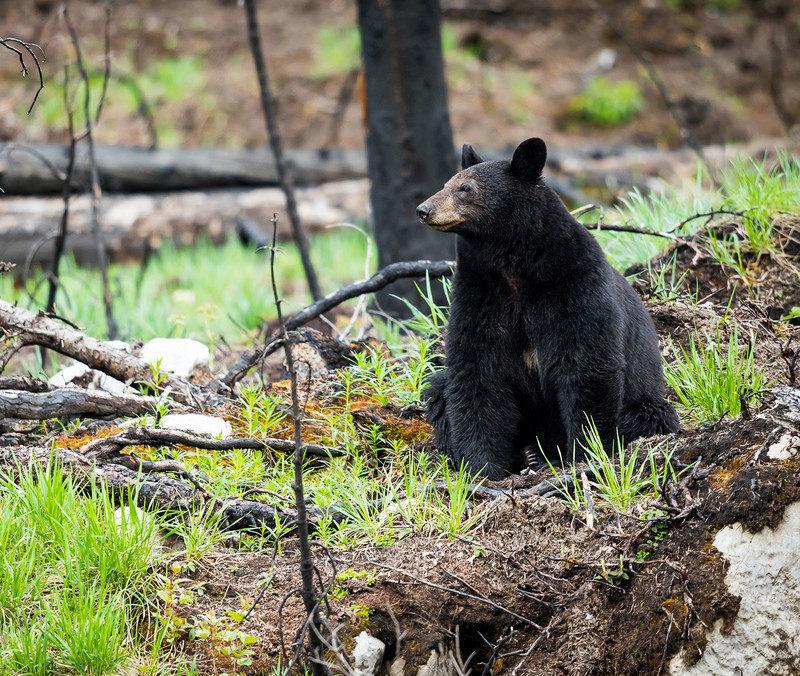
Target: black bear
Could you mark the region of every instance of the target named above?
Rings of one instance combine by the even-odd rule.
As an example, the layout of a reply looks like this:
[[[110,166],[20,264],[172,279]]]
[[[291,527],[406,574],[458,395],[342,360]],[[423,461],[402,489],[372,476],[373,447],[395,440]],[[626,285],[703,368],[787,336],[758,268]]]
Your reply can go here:
[[[428,392],[427,414],[439,448],[458,467],[464,460],[469,470],[495,480],[524,466],[526,447],[541,448],[548,458],[582,459],[587,420],[592,420],[607,448],[619,433],[625,440],[677,431],[679,422],[676,412],[664,398],[664,382],[658,341],[653,322],[635,291],[609,263],[595,238],[573,218],[556,194],[542,180],[547,148],[540,138],[531,138],[518,145],[511,160],[484,162],[468,143],[462,149],[462,171],[416,209],[421,222],[437,230],[457,233],[457,266],[451,292],[451,307],[445,344],[446,368],[433,377]]]

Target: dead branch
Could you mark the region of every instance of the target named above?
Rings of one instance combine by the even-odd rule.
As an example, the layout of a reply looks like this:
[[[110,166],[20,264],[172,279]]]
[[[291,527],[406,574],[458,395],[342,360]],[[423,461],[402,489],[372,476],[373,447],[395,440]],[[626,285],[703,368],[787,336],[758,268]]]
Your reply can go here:
[[[293,181],[287,170],[283,155],[282,143],[276,119],[275,102],[270,90],[267,71],[260,39],[255,0],[244,0],[247,21],[249,46],[254,60],[259,85],[261,105],[278,174],[278,179],[286,197],[287,212],[292,226],[294,239],[299,251],[312,299],[317,300],[322,296],[317,276],[310,258],[308,241],[302,228],[295,198]]]
[[[60,323],[41,313],[36,313],[0,300],[0,343],[5,342],[5,349],[0,352],[0,373],[3,371],[12,355],[25,346],[38,345],[72,358],[123,382],[156,384],[153,377],[153,370],[148,363],[124,351],[110,346],[106,343]],[[182,403],[195,403],[209,399],[207,393],[169,373],[163,385],[171,387],[173,399]]]
[[[308,635],[311,669],[315,676],[330,676],[330,670],[324,658],[324,652],[318,629],[322,626],[314,584],[314,565],[309,539],[309,529],[303,481],[303,464],[304,456],[301,435],[301,427],[303,416],[300,409],[297,385],[297,374],[286,324],[281,309],[281,302],[278,294],[274,263],[277,250],[277,216],[273,214],[272,221],[273,228],[272,245],[270,251],[270,272],[272,288],[284,349],[286,364],[290,378],[292,405],[292,413],[294,424],[294,478],[292,486],[295,495],[297,531],[300,557],[300,571],[302,584],[301,593],[307,615],[307,621],[312,628]],[[248,11],[248,21],[255,21],[255,11],[254,0],[246,0]]]
[[[125,394],[114,394],[98,390],[94,391],[69,387],[43,392],[28,392],[20,390],[0,389],[0,417],[28,420],[42,420],[72,416],[87,416],[96,417],[144,415],[153,411],[157,401],[156,397]]]
[[[31,377],[17,376],[0,376],[0,390],[19,390],[27,392],[47,392],[52,391],[56,388],[45,381]]]
[[[109,339],[117,338],[118,329],[113,315],[112,298],[108,281],[108,265],[106,249],[99,213],[102,194],[94,146],[93,128],[98,122],[103,105],[110,72],[110,44],[109,39],[110,3],[106,2],[105,58],[106,65],[101,95],[94,118],[90,112],[91,98],[90,79],[84,63],[77,33],[71,20],[67,7],[63,6],[63,15],[75,53],[75,60],[84,88],[84,97],[83,102],[85,121],[84,135],[88,143],[91,182],[92,186],[91,221],[96,244],[97,264],[100,269],[103,287],[103,298]]]
[[[55,303],[56,295],[59,285],[59,270],[68,232],[72,176],[74,171],[77,140],[74,125],[74,114],[69,92],[69,68],[65,64],[64,71],[64,104],[67,115],[68,129],[70,140],[68,152],[68,160],[66,172],[63,179],[62,198],[64,206],[59,225],[59,230],[55,242],[49,282],[48,298],[45,312],[51,313],[55,312]]]
[[[117,435],[97,439],[85,445],[80,451],[89,459],[103,459],[113,456],[127,446],[150,445],[174,445],[178,444],[206,450],[223,451],[237,449],[260,450],[271,450],[284,453],[294,452],[296,446],[292,441],[267,437],[263,438],[249,437],[244,438],[212,439],[177,430],[142,426],[129,428]],[[304,456],[312,456],[321,458],[340,457],[347,454],[342,450],[317,444],[301,444],[301,451]]]
[[[427,273],[432,279],[451,275],[456,263],[452,261],[419,261],[391,263],[367,279],[347,285],[332,292],[286,319],[286,329],[291,332],[345,301],[365,294],[374,292],[401,278],[414,277],[424,277]],[[262,359],[280,346],[276,341],[280,337],[273,334],[261,346],[246,351],[229,371],[218,381],[226,386],[230,386],[241,378]]]
[[[39,77],[39,86],[35,94],[32,102],[28,110],[29,116],[33,109],[40,93],[44,87],[43,74],[39,59],[33,50],[34,46],[40,52],[43,60],[47,59],[46,58],[42,49],[38,44],[26,42],[12,37],[7,38],[0,38],[0,45],[17,54],[20,62],[22,76],[26,77],[29,71],[26,65],[23,50],[32,58],[36,67]],[[16,44],[19,48],[15,47]]]

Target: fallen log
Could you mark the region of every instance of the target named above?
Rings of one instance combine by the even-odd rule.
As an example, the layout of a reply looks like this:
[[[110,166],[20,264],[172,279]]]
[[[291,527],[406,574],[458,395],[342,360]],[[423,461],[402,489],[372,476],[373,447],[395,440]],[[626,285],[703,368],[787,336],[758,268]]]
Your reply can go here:
[[[36,313],[0,300],[0,345],[4,348],[0,352],[0,373],[4,369],[12,355],[25,346],[38,345],[72,358],[123,382],[132,383],[141,382],[156,386],[153,370],[149,363],[122,350],[112,347],[106,343],[65,325],[41,313]],[[160,386],[171,388],[171,396],[177,401],[186,404],[210,403],[209,393],[171,374],[166,375]]]
[[[272,153],[266,149],[190,148],[152,150],[143,148],[116,146],[96,146],[96,156],[100,185],[104,192],[154,192],[176,190],[198,190],[212,188],[279,185],[277,171]],[[60,194],[68,163],[68,147],[51,144],[28,146],[7,143],[0,145],[0,187],[7,195],[33,195]],[[297,185],[311,185],[366,176],[366,160],[363,150],[296,150],[286,151],[286,163]],[[77,149],[71,184],[76,191],[88,191],[91,185],[88,152],[84,145]]]
[[[125,504],[131,496],[136,495],[137,505],[145,509],[186,514],[191,514],[208,502],[217,500],[183,481],[161,474],[144,474],[138,469],[132,469],[116,463],[95,464],[88,461],[81,453],[67,449],[18,446],[12,448],[0,447],[0,472],[14,475],[33,466],[44,472],[53,462],[80,486],[96,485],[109,491],[118,504]],[[262,502],[231,497],[219,500],[223,527],[229,530],[260,532],[264,529],[275,529],[277,522],[287,523],[291,521],[292,511],[275,508]]]
[[[73,416],[107,417],[114,416],[137,416],[152,413],[158,401],[157,398],[151,396],[124,394],[113,394],[99,390],[95,391],[75,388],[63,388],[44,392],[28,392],[20,390],[0,389],[0,417],[27,420],[43,420]]]
[[[142,260],[146,252],[157,249],[164,241],[173,241],[180,246],[193,245],[203,236],[217,243],[238,231],[236,224],[244,219],[265,225],[270,215],[285,211],[285,197],[279,188],[232,189],[144,194],[104,194],[100,214],[109,260]],[[16,264],[15,274],[25,274],[24,263],[44,263],[52,260],[56,231],[64,209],[63,199],[53,197],[5,197],[0,200],[0,237],[3,259]],[[311,233],[334,223],[358,220],[365,218],[369,187],[366,180],[335,182],[312,188],[301,188],[296,191],[299,215]],[[96,243],[90,227],[90,198],[88,194],[71,197],[69,227],[65,246],[80,264],[93,264],[96,257]],[[282,239],[291,235],[287,220],[279,218],[279,235]]]

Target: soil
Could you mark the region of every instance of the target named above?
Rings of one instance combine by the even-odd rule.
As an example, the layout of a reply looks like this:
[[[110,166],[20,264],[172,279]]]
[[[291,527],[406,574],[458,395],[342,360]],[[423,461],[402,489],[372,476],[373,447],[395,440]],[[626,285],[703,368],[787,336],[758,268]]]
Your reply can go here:
[[[682,145],[681,135],[635,52],[647,54],[700,144],[783,136],[789,125],[800,120],[800,61],[791,57],[800,47],[800,6],[790,0],[740,3],[683,2],[681,12],[664,0],[639,3],[609,0],[600,12],[579,1],[544,0],[540,2],[453,0],[443,3],[447,39],[448,95],[455,141],[493,147],[512,146],[532,134],[544,137],[552,147],[634,144]],[[139,80],[161,134],[162,145],[264,146],[265,133],[245,31],[244,12],[231,0],[194,0],[190,3],[145,2],[115,2],[111,24],[112,70],[117,75]],[[323,26],[346,30],[355,26],[355,3],[344,0],[265,1],[260,3],[260,20],[272,85],[278,102],[280,127],[286,147],[363,147],[365,137],[358,86],[347,96],[358,57],[340,57],[320,46]],[[36,75],[21,79],[16,55],[9,51],[0,61],[0,78],[5,94],[0,101],[0,140],[65,142],[63,119],[55,114],[62,96],[52,80],[61,76],[68,41],[53,0],[6,0],[0,7],[4,35],[38,42],[48,55],[43,65],[47,85],[31,117],[24,115],[35,91]],[[640,84],[646,103],[643,113],[619,127],[604,128],[582,123],[569,113],[570,102],[593,73],[613,81],[629,79]],[[105,110],[96,138],[105,143],[145,145],[150,141],[146,123],[132,108],[111,100]],[[83,40],[87,61],[97,70],[103,66],[103,2],[72,0],[68,8]],[[184,72],[168,92],[151,76],[155,63],[180,57],[196,57],[200,72]],[[775,83],[784,112],[782,121],[770,89]],[[353,42],[344,31],[332,40],[346,46]],[[733,9],[713,9],[724,4]]]
[[[685,426],[669,443],[680,464],[699,463],[673,494],[675,509],[654,528],[639,519],[657,504],[639,505],[630,516],[597,507],[593,528],[557,498],[531,497],[531,489],[551,475],[546,470],[483,485],[491,490],[475,493],[473,509],[481,525],[462,539],[416,533],[388,546],[330,552],[317,547],[316,556],[322,579],[337,587],[326,615],[345,648],[352,649],[358,634],[364,630],[386,643],[385,667],[402,658],[405,673],[414,673],[435,654],[457,661],[463,673],[566,674],[662,674],[678,652],[689,665],[703,655],[707,630],[721,620],[723,628],[732,626],[739,609],[739,598],[728,593],[724,581],[728,563],[713,546],[714,535],[724,526],[740,521],[752,533],[779,525],[785,507],[800,498],[799,461],[767,461],[762,452],[780,430],[781,388],[795,383],[800,326],[769,317],[796,302],[798,257],[792,248],[757,259],[757,283],[732,285],[736,272],[696,253],[705,245],[699,237],[680,243],[650,263],[654,271],[677,255],[677,269],[686,273],[683,289],[672,300],[646,299],[666,352],[688,345],[688,336],[719,333],[725,344],[734,323],[741,349],[755,339],[755,362],[771,384],[743,415],[697,426],[684,419]],[[297,592],[299,558],[288,539],[277,556],[227,550],[205,559],[190,578],[206,592],[194,604],[179,611],[187,617],[220,616],[259,594],[264,579],[275,574],[246,631],[260,637],[251,674],[272,668],[281,652],[281,626],[287,643],[306,615]],[[379,425],[387,435],[403,427],[419,435],[421,411],[374,407],[353,417],[356,425]],[[210,674],[228,667],[207,643],[199,642],[204,667]],[[787,241],[795,241],[800,220],[789,216],[774,225]],[[336,571],[365,572],[365,576],[334,582]],[[706,298],[698,305],[690,300],[690,291]],[[653,438],[646,444],[661,444],[666,438]]]

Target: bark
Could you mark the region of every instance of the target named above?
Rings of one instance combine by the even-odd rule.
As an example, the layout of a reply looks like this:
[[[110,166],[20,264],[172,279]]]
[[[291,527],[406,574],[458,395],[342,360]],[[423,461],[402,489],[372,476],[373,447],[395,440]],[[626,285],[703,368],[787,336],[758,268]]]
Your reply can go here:
[[[279,185],[278,173],[272,153],[265,149],[194,148],[149,150],[141,148],[97,145],[95,152],[100,184],[105,192],[155,192],[171,190],[194,190],[229,187]],[[61,194],[69,160],[69,147],[48,144],[29,146],[36,154],[26,151],[26,147],[8,143],[0,145],[0,186],[7,195],[28,195]],[[366,164],[363,152],[336,150],[285,150],[285,161],[297,185],[311,185],[334,180],[361,178],[366,175]],[[75,165],[71,183],[74,190],[87,191],[91,185],[91,170],[86,147],[80,147],[76,149]]]
[[[374,229],[381,268],[398,261],[421,259],[450,259],[454,258],[455,238],[422,226],[415,213],[415,207],[441,188],[457,168],[448,113],[441,46],[439,3],[435,0],[358,0],[358,18],[361,35],[367,97],[367,147]],[[407,316],[409,311],[406,305],[392,295],[399,295],[417,304],[421,301],[412,282],[406,281],[383,290],[375,298],[382,310],[398,316]]]
[[[94,391],[72,388],[63,388],[51,391],[38,393],[15,390],[0,390],[0,417],[30,420],[42,420],[72,416],[106,417],[111,416],[136,416],[151,413],[154,409],[157,399],[150,396],[113,394],[101,391]]]
[[[0,354],[0,373],[4,369],[12,354],[27,345],[38,345],[72,358],[123,382],[142,382],[154,384],[152,368],[147,362],[65,325],[40,313],[35,313],[0,300],[0,337],[5,337],[5,348]],[[162,385],[171,387],[171,397],[182,403],[195,403],[208,400],[208,395],[196,387],[168,373]]]
[[[218,243],[236,231],[238,221],[244,217],[266,231],[268,215],[284,210],[285,200],[279,188],[239,189],[115,195],[104,194],[101,215],[109,257],[112,261],[140,259],[148,252],[158,248],[162,242],[171,240],[180,245],[194,245],[202,236]],[[0,235],[3,259],[19,264],[14,273],[25,274],[23,263],[27,261],[50,266],[55,248],[54,229],[63,216],[65,203],[62,199],[51,197],[4,197],[0,219]],[[368,187],[366,180],[330,182],[320,187],[299,189],[296,193],[300,215],[309,231],[318,231],[332,223],[349,221],[365,218]],[[64,245],[80,264],[92,264],[94,260],[94,243],[89,225],[91,202],[89,195],[71,196],[69,230]],[[279,236],[283,239],[291,235],[287,219],[279,219]]]

